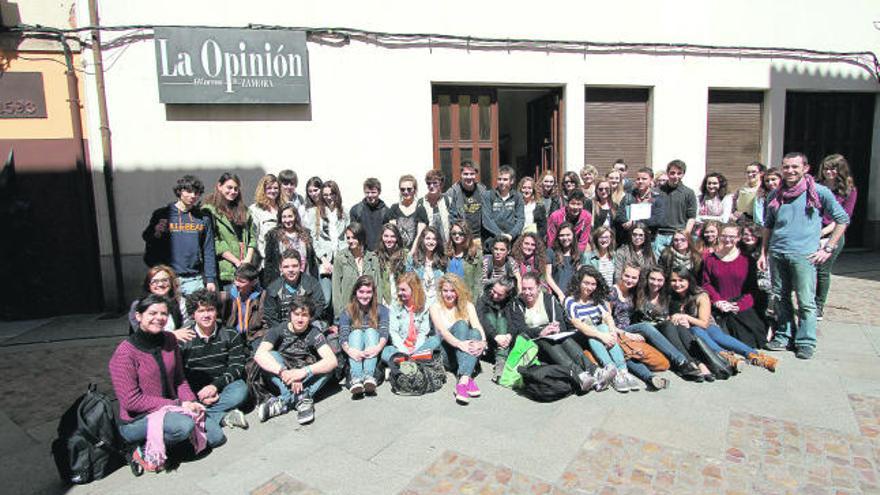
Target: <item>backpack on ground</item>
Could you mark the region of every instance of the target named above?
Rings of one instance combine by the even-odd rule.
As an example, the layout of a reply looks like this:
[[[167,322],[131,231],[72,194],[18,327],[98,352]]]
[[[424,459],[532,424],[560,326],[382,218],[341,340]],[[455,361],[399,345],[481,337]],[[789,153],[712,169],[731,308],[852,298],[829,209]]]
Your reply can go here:
[[[519,372],[520,367],[527,367],[534,364],[538,364],[538,358],[539,348],[533,341],[521,335],[517,336],[513,347],[510,351],[506,360],[503,371],[498,381],[499,385],[509,388],[519,388],[522,384],[522,378]]]
[[[117,430],[112,400],[106,395],[97,391],[96,385],[90,384],[88,390],[64,413],[57,428],[58,438],[52,443],[52,452],[63,483],[85,484],[105,477],[126,463],[126,455],[121,448],[123,444]]]
[[[579,387],[576,371],[570,367],[556,364],[546,364],[518,368],[522,379],[521,393],[530,399],[541,402],[550,402],[562,399],[574,393]]]
[[[417,355],[411,356],[401,353],[393,355],[389,363],[389,382],[395,394],[408,396],[417,396],[435,392],[443,387],[446,381],[446,374],[438,350],[428,355]]]

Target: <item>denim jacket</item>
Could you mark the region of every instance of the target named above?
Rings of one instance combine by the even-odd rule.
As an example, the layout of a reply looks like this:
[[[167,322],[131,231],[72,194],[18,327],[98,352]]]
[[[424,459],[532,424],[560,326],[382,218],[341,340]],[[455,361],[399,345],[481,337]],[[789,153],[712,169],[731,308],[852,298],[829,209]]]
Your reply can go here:
[[[390,343],[397,349],[402,352],[406,352],[406,347],[404,343],[407,337],[409,329],[409,311],[396,301],[391,306],[389,312],[389,329]],[[417,349],[424,343],[427,337],[434,334],[430,319],[429,312],[426,305],[423,311],[414,313],[414,321],[417,332],[417,337],[414,348]]]

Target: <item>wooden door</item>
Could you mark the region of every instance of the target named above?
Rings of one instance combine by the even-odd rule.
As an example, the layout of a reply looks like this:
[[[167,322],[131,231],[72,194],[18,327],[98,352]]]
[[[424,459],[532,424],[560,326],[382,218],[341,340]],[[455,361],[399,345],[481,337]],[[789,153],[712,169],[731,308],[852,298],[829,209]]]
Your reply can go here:
[[[527,151],[528,163],[533,169],[525,171],[527,175],[531,175],[538,180],[548,171],[554,172],[560,182],[563,171],[563,136],[562,99],[561,90],[555,90],[549,94],[534,99],[528,102],[527,116],[528,126],[528,146]]]
[[[492,88],[469,87],[435,86],[432,91],[433,143],[433,166],[445,176],[447,188],[459,179],[461,162],[465,160],[472,160],[478,167],[480,182],[490,188],[494,183],[494,178],[499,166],[499,145],[497,92]]]

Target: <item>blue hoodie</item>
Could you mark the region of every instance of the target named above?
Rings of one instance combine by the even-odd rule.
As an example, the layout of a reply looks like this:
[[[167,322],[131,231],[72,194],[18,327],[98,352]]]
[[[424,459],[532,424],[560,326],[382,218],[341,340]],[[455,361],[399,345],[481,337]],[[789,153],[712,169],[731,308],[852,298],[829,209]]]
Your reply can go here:
[[[145,244],[144,262],[148,265],[167,264],[173,268],[178,276],[204,275],[205,283],[217,283],[217,271],[212,220],[210,216],[197,208],[184,212],[179,209],[174,202],[154,211],[147,227],[142,234]],[[167,228],[158,238],[155,234],[155,228],[161,220],[167,220]]]

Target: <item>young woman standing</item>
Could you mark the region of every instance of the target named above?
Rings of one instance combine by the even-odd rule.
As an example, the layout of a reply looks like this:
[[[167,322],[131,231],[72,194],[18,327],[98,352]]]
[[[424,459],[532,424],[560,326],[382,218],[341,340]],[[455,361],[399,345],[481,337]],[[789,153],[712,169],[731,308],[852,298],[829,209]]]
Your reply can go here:
[[[207,196],[204,207],[213,217],[214,225],[215,247],[219,270],[219,278],[224,290],[229,290],[234,280],[234,271],[241,263],[251,263],[256,251],[256,240],[253,236],[253,227],[252,220],[241,198],[241,181],[238,176],[228,172],[221,175],[213,192]]]
[[[480,294],[482,290],[482,261],[480,245],[474,241],[473,236],[466,221],[460,220],[451,224],[448,238],[449,242],[446,246],[446,256],[448,261],[447,272],[460,276],[471,294]]]
[[[332,295],[333,260],[336,252],[344,248],[343,233],[349,221],[348,216],[343,207],[338,186],[335,181],[329,180],[322,185],[320,199],[313,208],[307,208],[305,224],[310,231],[319,280],[325,300],[329,305]],[[308,185],[307,191],[311,199],[312,193]]]
[[[252,220],[257,251],[260,261],[258,268],[263,268],[266,255],[266,235],[278,224],[278,211],[281,204],[281,191],[279,181],[275,175],[267,174],[260,179],[255,190],[254,203],[248,207],[248,211]]]
[[[288,203],[280,208],[278,212],[277,226],[266,235],[266,241],[264,265],[262,276],[263,287],[267,287],[272,282],[280,277],[279,267],[282,253],[293,248],[303,256],[300,260],[302,272],[312,273],[310,269],[311,239],[309,232],[302,224],[299,214],[299,209],[292,203]]]

